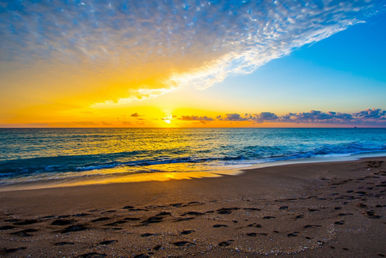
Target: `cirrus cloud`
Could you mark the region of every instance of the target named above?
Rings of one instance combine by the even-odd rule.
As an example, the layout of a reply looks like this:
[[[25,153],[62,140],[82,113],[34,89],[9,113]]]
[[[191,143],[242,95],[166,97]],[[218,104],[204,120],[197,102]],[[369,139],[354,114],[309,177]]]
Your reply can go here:
[[[319,41],[347,28],[352,25],[365,21],[367,17],[385,8],[381,1],[360,0],[356,1],[297,1],[185,1],[181,2],[167,1],[99,1],[85,0],[79,1],[44,0],[40,1],[16,1],[0,2],[0,59],[4,68],[0,75],[5,78],[9,72],[18,70],[8,64],[43,66],[44,64],[61,63],[60,72],[66,71],[72,75],[74,66],[78,68],[79,75],[86,71],[92,71],[93,76],[106,74],[103,83],[92,83],[96,89],[87,87],[88,92],[109,86],[92,106],[97,107],[120,105],[155,97],[169,92],[179,87],[195,87],[203,90],[234,74],[250,73],[271,60],[287,55],[297,48],[307,44]],[[59,84],[54,73],[47,79],[48,89],[57,92],[63,85]],[[63,76],[69,86],[73,81],[80,82],[77,86],[86,84],[81,77],[70,80],[70,76]],[[21,76],[13,76],[14,85],[21,84],[18,80]],[[41,78],[37,77],[33,87],[39,87]]]

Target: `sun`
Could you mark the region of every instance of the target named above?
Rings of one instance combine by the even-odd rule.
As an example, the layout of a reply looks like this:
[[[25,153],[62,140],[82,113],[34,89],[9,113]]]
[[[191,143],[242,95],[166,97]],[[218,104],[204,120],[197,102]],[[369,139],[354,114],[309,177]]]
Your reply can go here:
[[[166,124],[170,125],[172,122],[172,118],[174,117],[170,114],[168,114],[168,115],[162,118],[162,119]]]

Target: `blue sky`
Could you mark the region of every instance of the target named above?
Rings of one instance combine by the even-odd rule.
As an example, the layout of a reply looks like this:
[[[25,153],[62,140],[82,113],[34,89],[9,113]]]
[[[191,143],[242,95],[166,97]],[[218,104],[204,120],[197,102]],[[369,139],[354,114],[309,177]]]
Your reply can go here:
[[[250,74],[233,76],[207,90],[214,96],[224,94],[228,100],[235,99],[242,99],[240,110],[255,104],[259,108],[273,102],[284,104],[293,112],[301,112],[302,110],[315,109],[326,111],[337,110],[344,112],[353,112],[368,108],[379,108],[386,109],[386,13],[372,17],[364,23],[353,26],[344,31],[337,33],[326,39],[297,49],[287,56],[271,61]],[[269,111],[281,112],[279,104],[278,109]]]

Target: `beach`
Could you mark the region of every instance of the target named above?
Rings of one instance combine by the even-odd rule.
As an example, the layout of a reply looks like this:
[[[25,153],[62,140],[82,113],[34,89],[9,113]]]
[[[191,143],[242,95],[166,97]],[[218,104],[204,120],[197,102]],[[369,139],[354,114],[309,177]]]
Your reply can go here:
[[[350,161],[296,164],[247,170],[239,175],[159,182],[139,182],[0,192],[0,254],[12,257],[29,256],[51,257],[55,256],[86,257],[121,256],[138,257],[196,256],[215,257],[297,256],[302,257],[383,257],[386,253],[384,242],[386,238],[386,204],[385,200],[386,174],[385,157]]]
[[[343,1],[316,0],[272,1],[135,1],[131,0],[23,1],[0,1],[0,257],[208,257],[386,257],[386,32],[386,1],[373,0]]]

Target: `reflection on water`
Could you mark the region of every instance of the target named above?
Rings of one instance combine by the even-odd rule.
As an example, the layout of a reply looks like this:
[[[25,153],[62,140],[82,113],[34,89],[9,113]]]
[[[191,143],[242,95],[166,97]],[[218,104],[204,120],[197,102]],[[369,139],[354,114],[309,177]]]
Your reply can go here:
[[[199,177],[212,177],[222,173],[233,173],[237,169],[260,163],[319,158],[344,157],[366,153],[386,152],[386,129],[280,129],[244,128],[220,129],[215,129],[0,129],[0,186],[14,186],[23,184],[70,185],[153,180],[162,181],[169,179],[183,179]]]
[[[97,178],[89,180],[84,180],[71,183],[65,183],[61,185],[66,186],[72,186],[88,184],[95,184],[118,183],[132,182],[153,181],[160,181],[177,180],[188,179],[208,177],[217,177],[221,176],[218,174],[207,172],[156,172],[151,174],[135,174],[115,177],[103,178]]]

